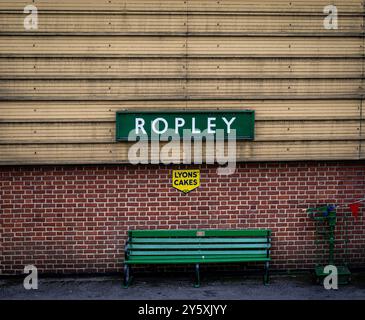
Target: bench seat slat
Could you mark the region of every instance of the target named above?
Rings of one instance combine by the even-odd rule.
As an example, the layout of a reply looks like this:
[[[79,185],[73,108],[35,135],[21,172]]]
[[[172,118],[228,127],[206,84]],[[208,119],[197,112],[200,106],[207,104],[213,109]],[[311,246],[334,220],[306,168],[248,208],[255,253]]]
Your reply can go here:
[[[151,244],[153,245],[147,244],[130,244],[129,247],[130,250],[153,249],[163,249],[167,250],[172,249],[259,249],[266,248],[264,249],[270,248],[270,243],[261,243],[259,244]]]
[[[189,256],[182,258],[179,256],[172,256],[167,259],[167,257],[160,256],[154,257],[133,257],[126,261],[127,264],[182,264],[193,263],[191,264],[198,263],[226,263],[249,262],[264,262],[272,260],[264,255],[258,255],[250,256],[244,255],[242,256],[229,257],[225,256],[211,256],[207,257],[197,256]]]
[[[132,256],[128,259],[131,260],[135,261],[150,260],[168,260],[175,259],[184,260],[192,258],[196,259],[197,258],[201,258],[204,256],[204,259],[219,259],[217,258],[231,259],[231,260],[239,258],[267,258],[267,254],[244,254],[232,256],[222,255],[218,254],[214,254],[214,255],[183,255],[185,256],[177,255],[167,256],[163,255],[157,256]]]
[[[133,243],[267,243],[267,237],[255,238],[213,238],[215,237],[207,238],[201,238],[195,237],[197,238],[133,238]]]
[[[166,250],[164,251],[160,250],[156,250],[146,251],[138,250],[137,251],[133,251],[129,252],[130,256],[144,255],[142,256],[166,255],[220,255],[239,255],[252,254],[250,255],[259,254],[266,254],[267,250]]]

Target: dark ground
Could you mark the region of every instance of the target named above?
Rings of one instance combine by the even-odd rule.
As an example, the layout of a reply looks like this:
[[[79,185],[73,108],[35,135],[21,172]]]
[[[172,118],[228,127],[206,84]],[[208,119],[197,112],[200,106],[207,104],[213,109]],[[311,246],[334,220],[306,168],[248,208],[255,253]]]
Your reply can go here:
[[[353,274],[352,283],[348,285],[339,285],[339,290],[326,290],[323,286],[313,283],[310,274],[295,275],[272,275],[270,286],[264,286],[261,277],[256,275],[238,276],[205,275],[202,279],[202,284],[200,288],[194,288],[192,275],[187,274],[173,275],[157,273],[152,275],[137,274],[130,288],[124,290],[120,276],[88,277],[46,278],[39,277],[38,290],[25,290],[23,286],[23,278],[0,278],[0,300],[16,300],[31,299],[40,300],[44,299],[61,300],[97,299],[164,300],[174,299],[205,300],[213,299],[220,300],[326,300],[332,299],[341,300],[365,300],[365,273]]]

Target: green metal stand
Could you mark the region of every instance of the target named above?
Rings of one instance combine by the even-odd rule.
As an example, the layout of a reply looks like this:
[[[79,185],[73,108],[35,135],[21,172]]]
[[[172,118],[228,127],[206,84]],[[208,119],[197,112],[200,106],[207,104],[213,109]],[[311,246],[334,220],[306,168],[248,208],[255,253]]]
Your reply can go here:
[[[307,212],[312,220],[314,220],[316,224],[316,236],[317,234],[316,244],[321,248],[321,243],[328,248],[328,258],[326,263],[322,264],[317,263],[315,269],[315,274],[317,283],[323,283],[324,278],[329,274],[324,272],[325,265],[333,265],[337,267],[338,275],[338,284],[349,284],[351,277],[351,273],[348,268],[346,263],[342,265],[340,264],[336,264],[335,257],[335,242],[336,244],[335,235],[336,225],[338,221],[338,217],[335,206],[328,205],[315,208],[308,209]],[[347,253],[347,217],[345,214],[342,218],[344,219],[345,233],[344,238],[345,236],[344,244],[345,256]]]
[[[349,283],[351,280],[351,273],[347,267],[348,266],[335,266],[337,267],[338,275],[338,284],[349,284]],[[318,283],[323,283],[324,278],[329,274],[324,272],[324,266],[316,266],[315,269],[315,274],[317,282]]]

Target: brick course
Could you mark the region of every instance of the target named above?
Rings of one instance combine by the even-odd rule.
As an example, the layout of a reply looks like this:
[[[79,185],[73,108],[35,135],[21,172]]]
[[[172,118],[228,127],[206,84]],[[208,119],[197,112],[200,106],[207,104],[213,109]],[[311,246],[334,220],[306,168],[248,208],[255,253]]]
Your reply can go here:
[[[26,264],[35,264],[40,272],[57,273],[120,272],[122,268],[124,243],[128,229],[201,228],[269,228],[273,230],[272,269],[304,269],[313,268],[316,258],[316,247],[314,243],[315,226],[303,210],[310,206],[326,203],[346,203],[365,197],[365,161],[342,162],[239,163],[235,175],[225,177],[217,176],[216,166],[193,166],[201,169],[201,187],[185,195],[171,187],[171,168],[184,170],[185,166],[143,166],[121,165],[89,166],[26,166],[0,167],[0,231],[0,274],[21,274]],[[348,256],[351,267],[365,267],[365,223],[363,206],[358,220],[349,219],[349,243]]]

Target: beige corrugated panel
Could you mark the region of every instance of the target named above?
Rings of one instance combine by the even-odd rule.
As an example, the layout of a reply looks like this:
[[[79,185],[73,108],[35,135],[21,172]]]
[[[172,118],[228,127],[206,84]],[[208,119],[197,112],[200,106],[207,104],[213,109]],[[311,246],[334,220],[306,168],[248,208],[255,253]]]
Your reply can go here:
[[[182,110],[186,109],[189,110],[230,109],[234,110],[251,109],[255,110],[255,116],[257,120],[325,120],[358,120],[362,114],[362,119],[365,119],[365,112],[361,112],[361,100],[245,100],[223,100],[221,101],[134,101],[84,102],[62,101],[58,102],[50,101],[0,101],[0,122],[66,122],[79,121],[90,122],[111,121],[115,121],[115,112],[119,110]]]
[[[89,123],[85,122],[83,123],[23,123],[19,124],[9,123],[0,123],[0,144],[35,143],[97,143],[101,142],[108,143],[113,143],[115,140],[115,122],[99,122]],[[361,122],[357,121],[342,121],[257,121],[255,131],[255,141],[285,141],[308,140],[352,140],[365,139],[365,133],[360,135]],[[361,124],[365,126],[365,120]]]
[[[224,99],[236,98],[241,99],[295,97],[307,98],[312,97],[317,98],[324,97],[357,97],[364,93],[361,79],[322,80],[273,80],[269,79],[265,80],[227,80],[190,80],[186,82],[182,80],[142,80],[138,81],[130,80],[97,80],[93,81],[77,80],[64,80],[54,81],[36,80],[32,81],[26,80],[0,80],[0,96],[9,99],[45,99],[49,100],[58,99],[91,100],[112,100],[119,99],[124,100],[159,99],[181,99],[185,97],[193,99],[219,98]]]
[[[0,145],[0,164],[7,164],[11,163],[18,164],[39,164],[66,163],[70,164],[77,163],[126,163],[129,148],[127,144],[119,143],[112,144],[74,144],[8,145]],[[247,142],[240,142],[237,146],[237,161],[244,161],[296,160],[298,159],[307,160],[330,160],[359,159],[359,143],[354,141],[333,141],[331,142],[311,141],[309,142],[259,142],[255,143]]]
[[[292,59],[283,58],[277,59],[264,58],[254,59],[246,58],[244,59],[192,59],[187,61],[188,69],[188,73],[189,77],[205,78],[203,77],[214,78],[269,78],[309,78],[313,79],[320,78],[362,78],[362,70],[361,66],[364,61],[363,59],[322,59],[318,58],[306,59],[300,59],[296,58]]]
[[[14,163],[17,164],[25,163],[29,164],[52,163],[117,163],[127,163],[128,145],[119,143],[119,144],[113,143],[115,144],[65,144],[43,145],[0,145],[0,164]]]
[[[365,159],[364,64],[365,49],[363,16],[364,0],[261,0],[59,0],[0,0],[0,120],[0,164],[97,163],[123,163],[128,161],[128,144],[115,142],[115,112],[122,109],[137,110],[152,110],[253,109],[256,113],[256,141],[238,143],[238,161]],[[23,28],[24,6],[34,4],[39,10],[39,31],[26,33]],[[330,4],[337,5],[339,15],[339,30],[323,29],[324,7]]]
[[[283,96],[290,98],[299,97],[328,97],[356,96],[365,93],[361,86],[362,82],[360,79],[324,80],[273,80],[266,80],[192,80],[187,83],[188,91],[188,96],[194,98],[206,98],[215,97],[220,98],[239,97],[248,99],[262,96],[268,98],[282,97]]]
[[[223,33],[232,34],[248,33],[279,34],[317,34],[334,36],[344,32],[355,33],[364,33],[362,25],[363,21],[361,15],[343,16],[337,30],[329,30],[324,28],[323,24],[324,20],[324,16],[303,16],[255,15],[221,15],[188,16],[188,20],[189,32],[194,33],[203,33],[219,34]]]
[[[320,160],[332,160],[359,159],[359,143],[354,141],[330,142],[310,141],[312,142],[276,142],[278,143],[270,142],[265,142],[254,144],[247,143],[238,144],[238,148],[237,152],[239,161],[249,161],[256,160],[260,161],[265,160]]]
[[[182,59],[153,59],[149,58],[135,59],[131,58],[121,59],[112,59],[98,58],[94,59],[74,58],[34,58],[24,59],[20,58],[10,59],[0,59],[0,78],[48,78],[52,79],[59,78],[104,78],[108,79],[113,78],[118,78],[122,79],[135,78],[143,79],[150,78],[186,78],[186,62]],[[356,66],[360,62],[354,59],[347,64],[349,70],[355,72]]]
[[[100,37],[67,37],[37,36],[33,37],[21,36],[15,37],[1,36],[0,43],[4,44],[0,48],[0,55],[9,56],[26,56],[33,55],[37,56],[48,55],[58,55],[75,56],[79,55],[92,56],[102,55],[103,56],[133,56],[137,55],[144,56],[180,56],[186,53],[185,37]]]
[[[14,124],[14,123],[0,124],[0,143],[80,143],[100,143],[98,142],[113,143],[115,140],[115,122],[93,123],[84,122],[86,123],[47,123],[43,124],[33,123]]]
[[[101,33],[105,32],[112,33],[167,33],[185,33],[187,29],[187,16],[183,14],[175,15],[148,14],[142,15],[98,14],[56,13],[41,13],[37,33],[79,33],[83,32],[88,33]],[[24,19],[24,14],[15,13],[11,14],[0,14],[0,27],[1,32],[22,32],[26,33],[22,24],[18,23]],[[355,17],[354,21],[346,23],[349,28],[356,29],[357,22]],[[344,30],[348,27],[344,26]]]
[[[222,56],[258,56],[280,56],[327,57],[335,57],[339,56],[354,57],[358,56],[362,57],[364,49],[361,37],[348,37],[328,38],[316,37],[312,38],[286,37],[275,37],[277,38],[267,37],[227,37],[221,38],[193,37],[188,40],[188,53],[193,56],[203,56],[207,55]]]
[[[265,141],[306,140],[352,140],[365,139],[365,132],[361,133],[361,126],[365,126],[365,121],[347,121],[341,120],[339,121],[273,121],[269,122],[265,121],[257,121],[255,129],[256,130],[255,137],[256,141]]]
[[[41,13],[39,21],[38,30],[34,33],[86,33],[93,34],[97,33],[140,34],[186,34],[212,34],[216,35],[225,34],[254,34],[258,33],[277,34],[320,34],[333,36],[345,33],[360,33],[364,31],[362,26],[363,18],[360,14],[349,16],[342,16],[337,30],[328,30],[323,27],[324,16],[290,16],[268,15],[218,15],[214,14],[204,15],[166,14],[132,14],[126,15],[71,13]],[[22,22],[25,16],[21,11],[16,13],[0,13],[0,32],[4,33],[17,32],[30,33],[25,31]]]
[[[128,79],[169,78],[258,78],[307,78],[311,79],[320,78],[362,78],[362,69],[363,59],[319,59],[315,58],[309,59],[291,59],[283,58],[277,59],[269,58],[219,59],[189,59],[186,63],[186,59],[159,59],[143,58],[139,59],[123,58],[112,59],[100,58],[89,59],[81,58],[2,58],[0,62],[0,78],[11,79],[23,78],[40,79],[44,78],[55,79],[79,78],[102,79]]]
[[[0,56],[87,56],[91,57],[101,55],[106,57],[113,56],[155,56],[166,57],[181,56],[200,57],[204,56],[215,57],[285,57],[363,57],[364,50],[362,37],[340,37],[336,38],[328,37],[223,37],[147,37],[107,36],[103,37],[99,36],[90,37],[82,36],[68,37],[36,36],[32,37],[24,36],[11,37],[7,36],[0,36]]]
[[[229,12],[275,12],[279,13],[286,12],[301,12],[322,13],[324,7],[330,4],[336,5],[340,12],[361,12],[363,5],[363,0],[336,0],[332,1],[324,0],[293,0],[289,1],[285,0],[222,0],[218,1],[206,0],[65,0],[61,1],[49,0],[34,0],[30,4],[28,0],[2,0],[0,3],[0,10],[22,10],[26,5],[33,4],[37,6],[40,10],[74,10],[93,11],[97,10],[102,11],[142,11],[146,12],[159,11],[188,11]]]

